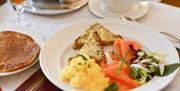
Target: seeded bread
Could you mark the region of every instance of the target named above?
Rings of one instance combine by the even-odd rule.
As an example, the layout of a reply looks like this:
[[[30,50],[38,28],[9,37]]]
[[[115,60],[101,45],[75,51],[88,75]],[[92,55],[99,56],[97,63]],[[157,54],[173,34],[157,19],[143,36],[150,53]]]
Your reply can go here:
[[[90,26],[90,28],[88,29],[76,39],[74,44],[73,47],[75,49],[80,49],[85,43],[89,37],[92,33],[97,32],[97,33],[100,38],[100,44],[104,46],[107,45],[112,45],[114,41],[115,38],[121,38],[121,36],[119,35],[113,34],[115,33],[109,32],[111,31],[107,29],[99,23],[95,23],[94,25]]]
[[[97,61],[104,59],[105,59],[105,56],[103,48],[100,44],[100,43],[99,39],[100,41],[99,37],[96,32],[95,32],[91,34],[81,49],[80,48],[79,54],[85,54],[94,59]]]

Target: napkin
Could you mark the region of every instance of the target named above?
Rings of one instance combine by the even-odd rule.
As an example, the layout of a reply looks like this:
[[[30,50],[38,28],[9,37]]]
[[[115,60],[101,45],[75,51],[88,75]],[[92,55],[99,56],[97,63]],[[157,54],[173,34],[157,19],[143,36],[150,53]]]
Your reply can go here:
[[[21,85],[17,88],[16,89],[15,91],[62,91],[62,90],[53,85],[45,76],[41,70],[40,68],[37,72],[36,72],[29,78]]]

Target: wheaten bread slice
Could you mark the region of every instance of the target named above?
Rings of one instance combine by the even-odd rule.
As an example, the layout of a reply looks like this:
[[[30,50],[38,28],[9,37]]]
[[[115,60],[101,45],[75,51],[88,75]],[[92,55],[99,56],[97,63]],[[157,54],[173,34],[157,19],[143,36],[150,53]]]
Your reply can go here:
[[[89,37],[92,33],[97,32],[97,33],[100,38],[100,44],[103,45],[109,45],[113,44],[115,38],[121,38],[121,37],[120,35],[116,35],[109,30],[107,29],[99,23],[95,23],[94,25],[90,26],[90,28],[88,29],[76,39],[74,44],[73,47],[75,49],[80,49],[85,43]]]
[[[84,45],[80,50],[78,54],[85,54],[94,59],[97,61],[104,59],[105,59],[105,56],[103,48],[100,44],[99,40],[98,42],[99,39],[97,38],[99,38],[96,32],[95,32],[91,34],[87,40]]]

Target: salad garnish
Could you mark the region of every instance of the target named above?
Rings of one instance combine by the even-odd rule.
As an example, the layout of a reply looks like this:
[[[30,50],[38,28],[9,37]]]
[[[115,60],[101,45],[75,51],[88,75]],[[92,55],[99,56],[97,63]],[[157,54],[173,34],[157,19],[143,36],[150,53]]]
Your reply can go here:
[[[119,58],[120,61],[123,61],[121,63],[115,72],[116,77],[117,76],[121,68],[124,63],[130,67],[131,68],[130,64],[125,60],[126,56],[127,58],[128,52],[127,50],[126,54],[124,58],[120,56],[115,52],[113,51],[112,53],[118,58]]]
[[[150,52],[148,53],[143,50],[138,50],[137,53],[137,57],[138,55],[137,59],[135,59],[131,65],[132,69],[136,70],[131,72],[134,74],[132,74],[133,78],[135,78],[140,84],[144,84],[145,83],[151,79],[155,76],[159,76],[164,77],[162,76],[167,76],[173,72],[179,67],[180,67],[180,64],[178,63],[171,64],[167,65],[164,65],[163,63],[165,56],[162,54],[155,52]]]
[[[167,76],[173,72],[179,67],[180,67],[180,64],[179,63],[175,63],[173,64],[165,65],[165,68],[163,74],[160,76]]]
[[[119,73],[122,67],[122,66],[124,63],[131,68],[131,74],[133,78],[139,82],[139,84],[143,84],[150,80],[151,79],[153,78],[151,77],[158,76],[167,76],[173,72],[179,67],[180,67],[180,64],[178,63],[176,63],[168,65],[160,64],[164,59],[162,54],[157,53],[153,52],[147,53],[143,50],[138,50],[136,53],[136,54],[138,58],[136,59],[135,60],[133,64],[132,62],[131,66],[125,59],[127,57],[128,53],[128,51],[127,51],[125,56],[124,58],[119,55],[115,52],[114,51],[112,52],[121,62],[121,63],[115,72],[116,77]]]
[[[103,91],[118,91],[118,85],[117,87],[116,83],[112,83]]]

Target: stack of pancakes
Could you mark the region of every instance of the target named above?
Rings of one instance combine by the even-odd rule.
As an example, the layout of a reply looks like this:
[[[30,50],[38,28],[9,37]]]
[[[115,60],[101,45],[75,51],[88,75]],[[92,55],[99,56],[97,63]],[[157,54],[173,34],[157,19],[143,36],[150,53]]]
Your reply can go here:
[[[7,72],[17,70],[28,66],[32,64],[36,61],[38,56],[39,56],[40,48],[33,39],[29,36],[21,33],[10,31],[2,31],[4,32],[0,32],[0,72]]]

